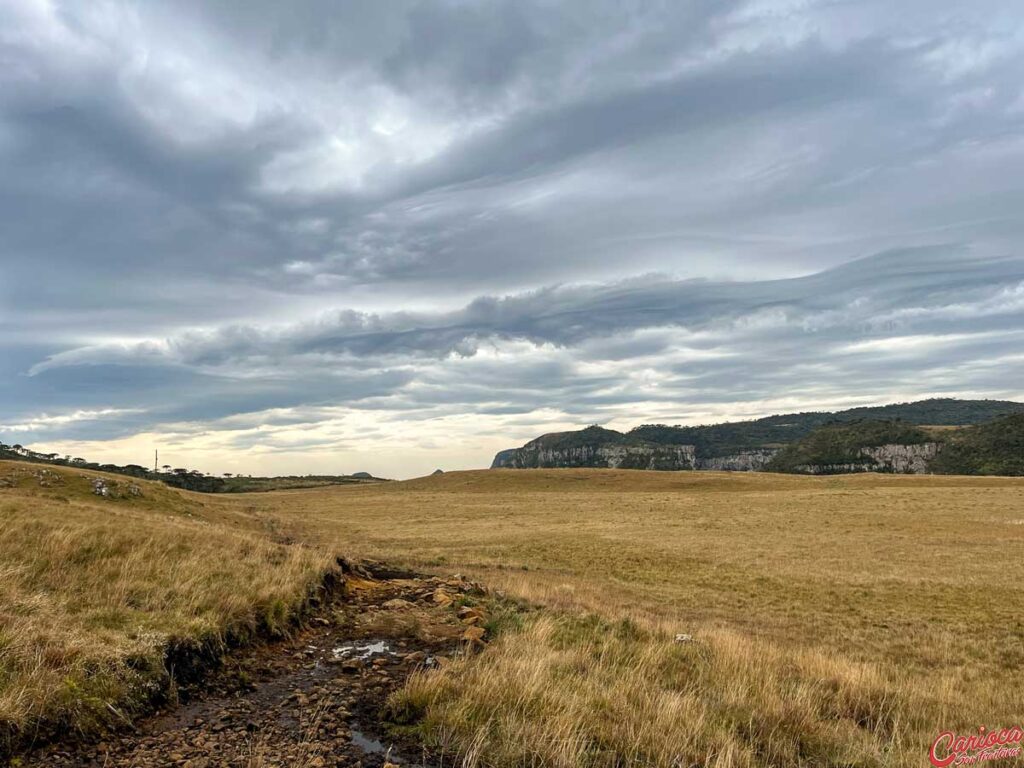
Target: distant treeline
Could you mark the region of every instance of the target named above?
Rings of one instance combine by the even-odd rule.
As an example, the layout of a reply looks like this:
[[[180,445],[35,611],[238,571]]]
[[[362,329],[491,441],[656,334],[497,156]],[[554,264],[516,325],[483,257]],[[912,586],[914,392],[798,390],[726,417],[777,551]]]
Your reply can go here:
[[[83,458],[53,453],[41,453],[17,444],[11,445],[0,443],[0,459],[6,459],[50,464],[103,472],[162,482],[173,487],[204,493],[224,493],[262,491],[372,482],[381,482],[380,478],[362,472],[351,475],[319,475],[272,477],[253,477],[227,473],[221,476],[217,476],[186,468],[173,468],[167,464],[157,470],[134,464],[121,465],[90,462]]]
[[[827,425],[873,421],[896,422],[908,425],[954,426],[977,425],[1015,414],[1024,413],[1024,404],[1011,401],[983,400],[963,400],[948,398],[935,398],[915,402],[856,408],[835,412],[805,412],[772,416],[749,421],[693,426],[642,425],[627,432],[626,437],[636,440],[664,444],[694,445],[698,457],[713,457],[766,447],[779,447],[790,444]]]

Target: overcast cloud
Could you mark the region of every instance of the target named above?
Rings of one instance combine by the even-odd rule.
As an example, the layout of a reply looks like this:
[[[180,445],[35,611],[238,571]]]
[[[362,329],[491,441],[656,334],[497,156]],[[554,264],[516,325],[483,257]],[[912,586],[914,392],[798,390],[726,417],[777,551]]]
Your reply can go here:
[[[218,472],[331,472],[365,470],[396,477],[488,464],[493,453],[547,431],[597,422],[621,428],[644,422],[689,423],[943,395],[1024,398],[1024,84],[1024,11],[1007,2],[820,0],[649,2],[412,2],[78,2],[0,0],[0,439],[94,458],[145,464],[155,446],[172,462]]]

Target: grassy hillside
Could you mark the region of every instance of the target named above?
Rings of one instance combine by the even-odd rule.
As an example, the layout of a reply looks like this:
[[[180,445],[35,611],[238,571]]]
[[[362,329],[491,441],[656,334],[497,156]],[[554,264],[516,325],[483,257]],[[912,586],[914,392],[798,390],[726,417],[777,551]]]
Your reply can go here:
[[[142,483],[143,496],[94,497],[85,475],[62,469],[63,485],[21,473],[13,487],[0,487],[0,590],[0,720],[26,728],[44,713],[84,727],[110,715],[107,702],[126,715],[155,680],[162,647],[170,637],[205,637],[284,621],[334,552],[371,556],[419,568],[464,574],[543,608],[507,629],[481,654],[416,677],[393,703],[394,713],[429,740],[479,766],[555,765],[919,766],[939,730],[1015,724],[1024,708],[1024,597],[1018,588],[1024,577],[1024,479],[882,476],[807,477],[790,475],[571,470],[456,472],[410,482],[236,495],[200,496]],[[36,465],[0,464],[0,473],[37,472]]]
[[[26,733],[89,730],[130,717],[166,686],[164,655],[171,643],[215,643],[228,637],[283,629],[330,561],[320,550],[282,544],[272,518],[248,515],[243,507],[185,494],[157,483],[35,464],[0,462],[0,748]],[[95,495],[93,482],[102,480],[108,495]]]

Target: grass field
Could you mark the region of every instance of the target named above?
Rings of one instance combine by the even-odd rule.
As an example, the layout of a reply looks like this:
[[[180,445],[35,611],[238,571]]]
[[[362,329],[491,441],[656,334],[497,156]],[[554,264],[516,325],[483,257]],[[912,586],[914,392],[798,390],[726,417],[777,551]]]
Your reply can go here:
[[[220,497],[186,494],[155,483],[137,482],[142,495],[130,495],[131,478],[105,476],[111,496],[95,496],[90,480],[101,474],[0,461],[0,756],[6,744],[35,733],[87,731],[130,717],[166,684],[163,666],[164,650],[172,639],[198,644],[245,636],[257,630],[282,631],[330,561],[322,551],[282,544],[271,523],[246,515],[244,505],[218,504]]]
[[[0,566],[5,574],[0,611],[0,720],[25,724],[47,709],[99,717],[106,697],[131,693],[123,659],[155,648],[170,634],[207,634],[284,617],[336,551],[446,572],[461,572],[538,607],[494,640],[487,652],[414,679],[392,706],[434,743],[476,765],[822,765],[925,765],[928,746],[940,730],[1019,725],[1024,705],[1024,480],[991,478],[852,476],[822,478],[751,474],[618,472],[605,470],[550,470],[453,473],[404,483],[209,497],[144,485],[142,498],[106,499],[90,496],[86,479],[64,469],[65,486],[41,487],[31,476],[0,492]],[[111,671],[88,707],[67,681],[93,681],[97,662]],[[0,463],[0,478],[20,466]],[[674,642],[678,633],[692,634],[693,642]]]

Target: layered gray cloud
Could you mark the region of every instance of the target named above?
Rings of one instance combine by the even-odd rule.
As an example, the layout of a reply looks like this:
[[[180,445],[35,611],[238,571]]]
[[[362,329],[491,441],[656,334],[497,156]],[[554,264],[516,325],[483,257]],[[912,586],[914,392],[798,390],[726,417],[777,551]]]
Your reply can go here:
[[[592,421],[693,420],[938,393],[1014,396],[1022,321],[1022,223],[1024,14],[1004,3],[749,1],[664,3],[431,2],[359,3],[60,3],[0,0],[0,438],[47,442],[124,441],[143,433],[178,435],[182,446],[209,445],[206,461],[290,451],[325,469],[317,451],[391,443],[403,423],[426,463],[443,433],[465,448],[438,454],[454,464],[481,464],[479,435],[514,441],[536,428]],[[396,458],[382,471],[411,474]]]

